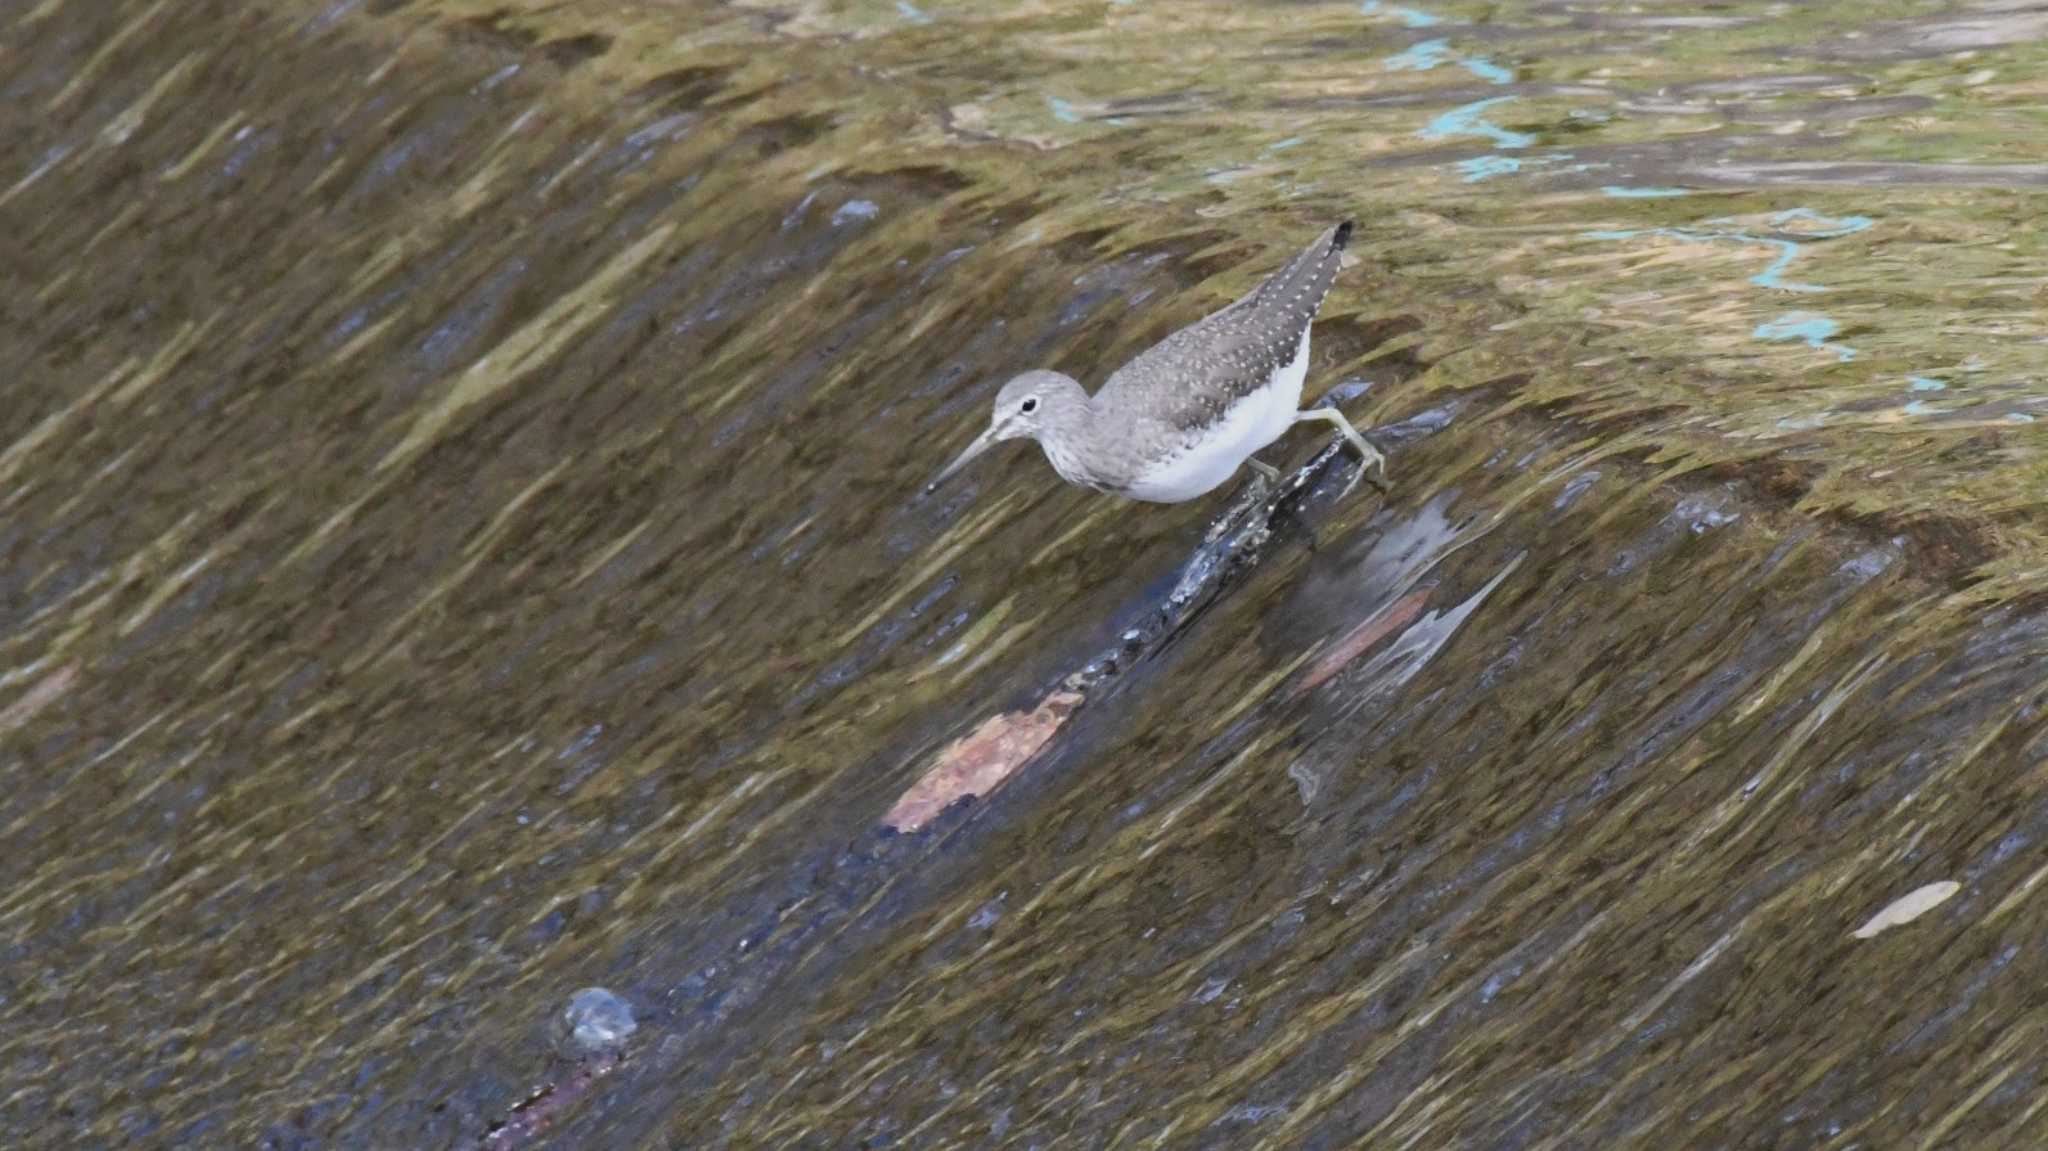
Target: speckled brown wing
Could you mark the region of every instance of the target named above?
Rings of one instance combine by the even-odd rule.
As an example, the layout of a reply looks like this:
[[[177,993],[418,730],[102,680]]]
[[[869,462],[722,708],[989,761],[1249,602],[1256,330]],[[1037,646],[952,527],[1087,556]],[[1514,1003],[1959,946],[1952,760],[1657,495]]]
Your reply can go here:
[[[1165,338],[1115,372],[1096,396],[1096,407],[1140,416],[1159,431],[1193,432],[1215,421],[1236,401],[1266,385],[1276,369],[1292,361],[1308,328],[1334,280],[1352,225],[1348,221],[1333,227],[1249,294],[1225,308]]]

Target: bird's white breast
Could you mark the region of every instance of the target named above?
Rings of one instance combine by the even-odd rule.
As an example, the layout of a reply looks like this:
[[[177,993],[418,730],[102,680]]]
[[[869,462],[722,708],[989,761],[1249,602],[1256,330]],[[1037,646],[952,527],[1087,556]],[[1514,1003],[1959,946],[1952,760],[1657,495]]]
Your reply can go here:
[[[1275,441],[1295,422],[1307,373],[1309,333],[1304,329],[1293,360],[1272,371],[1267,384],[1236,402],[1191,446],[1146,468],[1124,493],[1135,499],[1165,503],[1182,502],[1205,494],[1228,480],[1249,456]]]

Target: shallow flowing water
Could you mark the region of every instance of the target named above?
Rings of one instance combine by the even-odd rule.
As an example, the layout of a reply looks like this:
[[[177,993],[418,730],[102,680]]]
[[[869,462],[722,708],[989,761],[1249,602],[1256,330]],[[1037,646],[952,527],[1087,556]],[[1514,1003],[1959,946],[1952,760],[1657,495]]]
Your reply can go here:
[[[2033,3],[739,3],[513,0],[0,0],[0,1142],[9,1147],[739,1147],[2032,1148],[2048,1140],[2048,284],[2048,9]],[[1158,622],[1226,498],[1150,508],[1067,487],[1016,445],[929,497],[922,484],[981,427],[1002,378],[1044,364],[1098,385],[1117,362],[1244,289],[1332,220],[1349,216],[1356,258],[1322,312],[1310,374],[1389,455],[1388,498],[1321,471],[1249,567],[1106,675],[1097,660]],[[941,752],[1003,713],[1035,715],[1046,742],[1005,784],[902,833],[882,824]],[[617,1061],[571,1066],[555,1046],[565,1004],[597,985],[634,1007]],[[1272,455],[1298,465],[1319,446],[1302,430]]]

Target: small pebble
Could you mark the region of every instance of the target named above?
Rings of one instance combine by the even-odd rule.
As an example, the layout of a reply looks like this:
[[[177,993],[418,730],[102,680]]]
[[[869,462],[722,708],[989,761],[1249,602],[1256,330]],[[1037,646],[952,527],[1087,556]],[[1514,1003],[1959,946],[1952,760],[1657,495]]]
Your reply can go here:
[[[871,201],[858,199],[847,202],[836,209],[831,219],[832,226],[839,227],[858,220],[872,220],[879,215],[879,207]]]
[[[564,1054],[573,1058],[584,1058],[617,1053],[637,1028],[632,1005],[609,990],[593,987],[576,991],[562,1015],[558,1043]]]

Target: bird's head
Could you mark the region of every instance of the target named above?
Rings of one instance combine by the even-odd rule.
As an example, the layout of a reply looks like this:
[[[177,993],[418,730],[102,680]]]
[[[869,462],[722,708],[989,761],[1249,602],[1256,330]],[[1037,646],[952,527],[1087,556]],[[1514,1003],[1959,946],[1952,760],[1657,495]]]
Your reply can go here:
[[[1066,429],[1077,429],[1086,417],[1090,398],[1074,379],[1058,372],[1034,370],[1012,378],[1000,389],[994,404],[990,426],[927,486],[931,491],[997,442],[1022,438],[1043,440]]]

